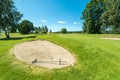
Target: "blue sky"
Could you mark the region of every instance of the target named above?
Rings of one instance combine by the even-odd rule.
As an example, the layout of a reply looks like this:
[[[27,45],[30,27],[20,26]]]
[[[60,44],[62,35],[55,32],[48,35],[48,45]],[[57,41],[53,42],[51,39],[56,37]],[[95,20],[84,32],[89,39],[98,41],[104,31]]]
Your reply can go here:
[[[82,22],[84,21],[80,20],[80,19],[82,12],[84,9],[86,5],[89,1],[90,0],[14,0],[15,5],[20,12],[23,13],[23,17],[22,20],[26,20],[25,19],[32,21],[30,22],[33,22],[34,26],[40,26],[44,25],[49,26],[47,27],[53,31],[60,31],[60,29],[64,27],[67,28],[68,31],[75,31],[82,30]]]

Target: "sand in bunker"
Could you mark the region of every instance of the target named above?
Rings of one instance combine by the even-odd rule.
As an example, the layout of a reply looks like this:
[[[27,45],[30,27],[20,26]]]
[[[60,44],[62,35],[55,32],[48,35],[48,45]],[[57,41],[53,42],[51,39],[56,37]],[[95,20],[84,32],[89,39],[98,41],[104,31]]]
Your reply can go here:
[[[101,38],[99,39],[103,39],[114,40],[120,40],[120,38]]]
[[[38,40],[40,41],[34,41],[26,42],[19,44],[15,46],[13,52],[17,59],[21,60],[22,62],[26,62],[26,63],[38,66],[40,66],[52,69],[55,68],[62,68],[70,65],[74,65],[75,61],[74,57],[72,56],[70,52],[60,46],[59,46],[48,41],[42,41]],[[35,60],[36,59],[38,60]]]

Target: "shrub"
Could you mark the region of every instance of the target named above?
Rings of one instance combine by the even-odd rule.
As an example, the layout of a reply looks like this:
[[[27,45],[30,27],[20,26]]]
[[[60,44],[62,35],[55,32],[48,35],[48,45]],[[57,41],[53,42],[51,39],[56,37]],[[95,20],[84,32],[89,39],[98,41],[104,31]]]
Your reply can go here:
[[[48,33],[44,30],[42,30],[41,32],[42,34],[46,34]]]
[[[62,28],[61,30],[61,34],[62,32],[63,34],[67,33],[67,29],[66,28]]]

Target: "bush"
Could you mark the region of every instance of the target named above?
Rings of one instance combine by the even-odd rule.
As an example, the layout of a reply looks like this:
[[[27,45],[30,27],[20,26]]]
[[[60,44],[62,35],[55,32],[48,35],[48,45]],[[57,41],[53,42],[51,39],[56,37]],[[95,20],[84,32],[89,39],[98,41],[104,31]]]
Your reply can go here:
[[[42,30],[41,32],[42,34],[46,34],[48,33],[44,30]]]
[[[67,29],[66,28],[62,28],[61,30],[61,34],[62,32],[63,34],[67,33]]]
[[[37,30],[35,30],[35,34],[38,34],[40,32]]]

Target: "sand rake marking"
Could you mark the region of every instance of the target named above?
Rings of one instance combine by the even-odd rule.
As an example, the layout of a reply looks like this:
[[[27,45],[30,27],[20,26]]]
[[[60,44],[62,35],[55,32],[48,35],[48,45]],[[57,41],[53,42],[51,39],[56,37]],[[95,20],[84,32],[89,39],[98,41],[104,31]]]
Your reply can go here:
[[[64,65],[68,65],[67,61],[63,61],[60,59],[57,61],[40,61],[39,59],[39,61],[36,59],[35,58],[32,62],[32,64],[39,63],[46,63],[53,64]]]

